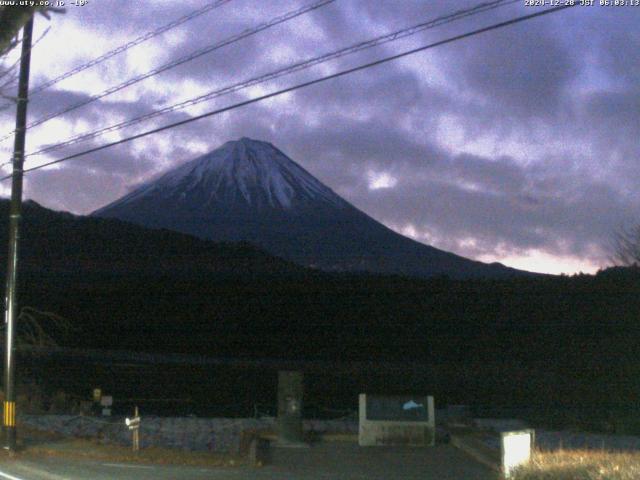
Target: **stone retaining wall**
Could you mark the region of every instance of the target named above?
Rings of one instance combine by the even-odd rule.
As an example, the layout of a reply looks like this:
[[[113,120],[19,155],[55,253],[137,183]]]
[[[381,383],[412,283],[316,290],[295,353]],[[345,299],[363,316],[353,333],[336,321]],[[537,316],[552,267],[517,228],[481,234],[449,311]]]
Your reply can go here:
[[[274,417],[255,418],[194,418],[172,417],[143,417],[140,430],[140,448],[152,446],[183,449],[193,451],[201,451],[237,453],[241,450],[244,432],[275,432],[276,425]],[[112,418],[65,415],[21,415],[18,419],[18,424],[38,430],[58,433],[68,437],[94,438],[105,443],[131,445],[131,433],[125,425],[123,418]],[[304,431],[317,434],[334,433],[357,433],[358,429],[357,422],[350,419],[336,420],[304,420],[303,425]]]

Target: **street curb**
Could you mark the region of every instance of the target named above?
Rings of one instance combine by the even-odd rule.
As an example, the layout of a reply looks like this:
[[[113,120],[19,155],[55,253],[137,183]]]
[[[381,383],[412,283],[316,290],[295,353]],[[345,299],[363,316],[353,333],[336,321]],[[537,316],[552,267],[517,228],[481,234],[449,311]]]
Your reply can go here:
[[[500,454],[499,450],[491,448],[485,444],[476,436],[472,434],[461,435],[459,434],[452,434],[450,437],[450,443],[476,460],[486,466],[498,472],[502,472],[500,464]]]

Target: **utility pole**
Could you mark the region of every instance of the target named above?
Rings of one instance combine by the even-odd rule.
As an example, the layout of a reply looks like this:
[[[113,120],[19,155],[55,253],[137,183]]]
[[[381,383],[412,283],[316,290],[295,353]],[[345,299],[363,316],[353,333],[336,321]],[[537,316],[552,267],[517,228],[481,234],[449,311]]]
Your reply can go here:
[[[22,205],[23,169],[25,144],[30,62],[32,39],[33,21],[33,15],[23,28],[23,35],[17,105],[12,178],[12,185],[10,206],[8,259],[6,277],[5,319],[6,329],[4,384],[3,427],[5,435],[5,441],[4,448],[10,451],[16,450],[16,432],[15,375],[14,342],[18,307],[17,300],[17,278],[19,233]]]

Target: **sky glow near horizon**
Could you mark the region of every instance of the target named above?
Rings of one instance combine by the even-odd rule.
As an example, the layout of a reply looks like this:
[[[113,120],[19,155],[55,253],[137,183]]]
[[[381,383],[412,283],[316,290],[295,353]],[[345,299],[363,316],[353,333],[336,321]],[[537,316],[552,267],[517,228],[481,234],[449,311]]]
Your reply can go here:
[[[610,264],[613,231],[640,222],[640,36],[640,7],[593,7],[579,7],[420,53],[397,61],[93,154],[25,176],[25,196],[51,208],[84,215],[120,197],[142,182],[242,135],[271,142],[341,196],[383,224],[418,241],[477,260],[547,273],[590,273]],[[148,79],[28,131],[27,152],[75,135],[120,122],[278,68],[479,3],[470,1],[340,0]],[[236,0],[66,80],[30,99],[30,122],[128,79],[308,3],[296,0],[277,1]],[[81,7],[68,6],[66,14],[36,19],[35,39],[50,25],[51,29],[33,50],[31,85],[35,86],[208,3],[203,0],[177,2],[104,0]],[[27,158],[27,168],[82,150],[424,44],[534,11],[519,3],[429,30],[403,40],[345,57],[58,151]],[[0,112],[0,132],[13,130],[14,110]],[[0,156],[11,158],[12,139],[0,143]],[[8,195],[8,182],[3,183],[0,194]],[[15,51],[5,64],[9,65],[17,58]]]

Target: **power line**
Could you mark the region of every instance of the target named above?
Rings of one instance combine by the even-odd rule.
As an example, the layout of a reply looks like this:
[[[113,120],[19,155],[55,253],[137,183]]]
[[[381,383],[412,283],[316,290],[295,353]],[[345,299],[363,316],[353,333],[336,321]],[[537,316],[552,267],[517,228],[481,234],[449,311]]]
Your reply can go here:
[[[37,40],[31,44],[29,46],[11,66],[7,68],[7,70],[0,75],[0,79],[4,78],[8,74],[17,66],[25,60],[27,56],[30,57],[32,51],[37,45],[49,32],[51,27],[47,27]],[[0,95],[4,98],[9,98],[13,101],[17,102],[20,98],[10,97],[6,96],[1,93],[3,89],[7,87],[17,80],[17,77],[13,76],[13,77],[3,83],[0,87]],[[13,163],[13,160],[0,164],[0,168],[4,167],[5,165]],[[26,155],[23,155],[23,158],[26,158]],[[22,38],[19,43],[22,43]],[[13,105],[11,102],[9,106]],[[0,107],[0,111],[2,110]]]
[[[314,3],[286,13],[258,26],[244,31],[219,42],[197,50],[185,56],[142,74],[132,78],[120,84],[109,88],[98,94],[91,96],[84,100],[52,114],[44,116],[28,125],[27,128],[32,128],[59,116],[67,113],[98,100],[144,80],[212,52],[230,44],[231,44],[302,15],[336,1],[337,0],[321,0]],[[13,131],[0,138],[0,142],[10,138],[15,131]]]
[[[263,75],[218,89],[188,100],[109,126],[90,132],[72,137],[64,141],[27,154],[27,157],[53,151],[108,133],[116,131],[171,112],[241,90],[255,85],[306,69],[331,60],[390,42],[413,35],[419,32],[459,20],[474,15],[522,1],[520,0],[494,0],[480,4],[468,9],[458,11],[406,28],[365,41],[325,54],[302,61]]]
[[[19,64],[22,60],[26,54],[21,54],[19,58],[10,66],[6,68],[4,72],[0,73],[0,80],[12,72]],[[28,53],[30,53],[33,49],[50,31],[51,27],[47,27],[46,29],[40,36],[33,44],[29,49]],[[6,82],[3,86],[7,86]],[[0,107],[0,112],[2,109]]]
[[[223,5],[232,0],[218,0],[173,21],[159,28],[149,32],[98,57],[58,76],[42,84],[29,92],[32,96],[56,84],[89,68],[105,61],[116,55],[182,24]],[[0,106],[0,111],[4,111],[12,106],[11,102]]]
[[[229,111],[310,86],[396,60],[416,53],[464,39],[483,33],[498,29],[545,15],[558,12],[575,6],[576,4],[555,7],[515,18],[455,36],[433,43],[406,51],[371,62],[354,67],[332,74],[301,83],[267,94],[247,100],[158,128],[154,129],[116,141],[73,154],[47,163],[24,170],[25,173],[37,170],[122,144],[157,133]],[[0,178],[0,182],[12,177],[11,175]]]
[[[191,20],[223,5],[233,0],[218,0],[208,4],[201,8],[183,16],[167,24],[149,32],[98,57],[38,86],[30,92],[30,96],[46,89],[63,80],[105,61],[110,58],[150,39],[168,31]]]

